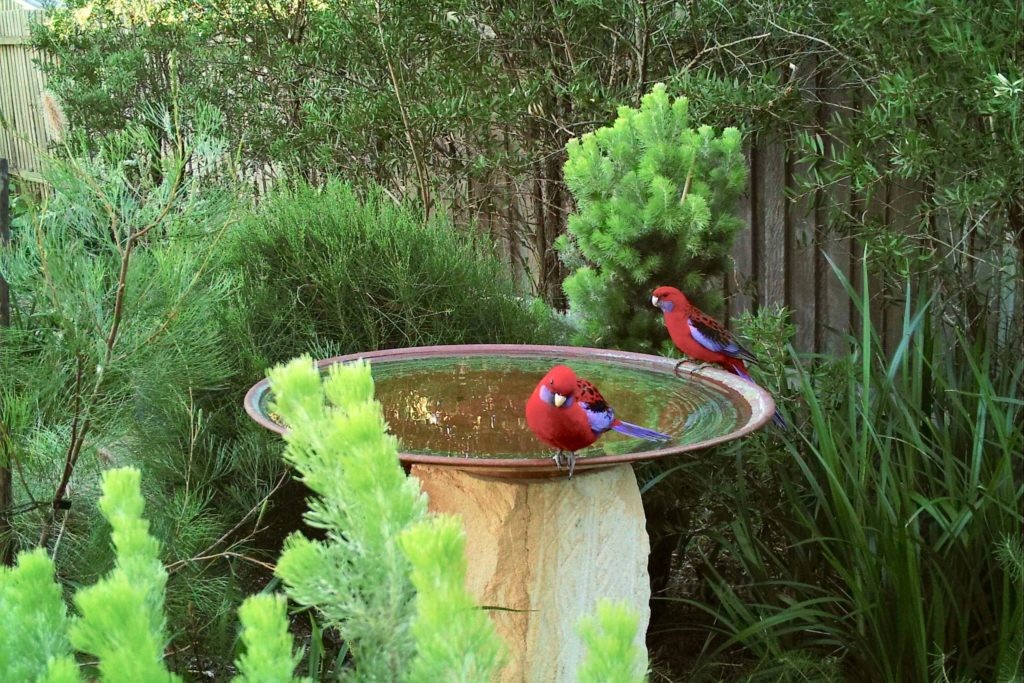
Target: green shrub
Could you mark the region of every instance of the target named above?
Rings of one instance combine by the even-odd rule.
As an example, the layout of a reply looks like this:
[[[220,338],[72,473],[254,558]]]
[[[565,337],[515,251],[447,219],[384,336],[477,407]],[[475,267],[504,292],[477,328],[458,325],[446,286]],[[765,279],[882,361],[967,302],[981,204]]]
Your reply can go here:
[[[315,542],[294,534],[288,541],[277,566],[290,595],[302,604],[312,605],[347,638],[356,666],[346,673],[346,680],[488,680],[500,662],[500,642],[486,613],[475,608],[465,589],[464,532],[453,518],[429,518],[416,480],[405,476],[398,461],[395,438],[387,434],[379,405],[373,399],[373,386],[368,363],[335,366],[324,385],[308,356],[270,373],[282,415],[292,424],[286,454],[318,495],[310,501],[309,523],[329,530],[327,541]],[[94,585],[80,589],[73,597],[81,616],[68,621],[53,574],[53,565],[42,550],[21,554],[14,569],[0,568],[0,670],[3,680],[80,680],[70,646],[95,658],[100,677],[107,681],[181,681],[167,670],[163,657],[167,641],[163,606],[168,574],[160,560],[160,544],[148,531],[138,469],[122,468],[104,472],[100,509],[111,525],[116,560],[114,569]],[[298,659],[288,635],[284,601],[270,594],[249,597],[239,609],[245,653],[238,659],[239,682],[291,682]]]
[[[577,680],[581,683],[641,683],[646,680],[647,659],[646,652],[635,643],[638,617],[625,605],[603,600],[598,604],[595,614],[580,621],[578,629],[587,648],[587,656],[578,673]]]
[[[77,592],[73,599],[82,617],[72,621],[70,632],[71,644],[78,650],[96,658],[100,677],[106,681],[181,681],[179,677],[169,674],[162,658],[169,639],[165,632],[164,601],[167,573],[159,558],[159,543],[148,531],[149,523],[142,516],[144,504],[140,489],[140,473],[136,468],[106,470],[103,476],[103,494],[99,506],[112,528],[111,536],[117,560],[114,569],[100,581]]]
[[[286,457],[302,474],[302,480],[316,495],[311,499],[307,522],[328,532],[326,542],[311,541],[297,532],[287,539],[276,569],[295,602],[315,607],[327,625],[339,630],[355,661],[348,680],[483,681],[498,669],[500,645],[489,617],[475,608],[465,588],[464,531],[449,518],[428,518],[425,498],[416,479],[405,476],[398,458],[397,440],[387,432],[380,406],[373,398],[373,383],[368,362],[333,365],[324,383],[308,355],[268,372],[277,410],[288,425]]]
[[[81,682],[79,667],[71,655],[71,647],[91,656],[92,663],[82,666],[94,678],[91,667],[95,666],[101,679],[108,682],[179,681],[183,679],[167,670],[163,657],[169,640],[165,631],[164,600],[168,574],[159,559],[159,541],[148,533],[149,523],[142,515],[144,505],[139,470],[131,467],[107,470],[103,476],[100,510],[111,525],[116,566],[96,584],[80,589],[73,598],[80,615],[68,621],[58,585],[54,583],[54,565],[42,549],[20,553],[14,569],[0,568],[0,606],[4,628],[0,633],[0,676],[4,681]],[[291,683],[290,671],[295,665],[282,602],[266,595],[250,598],[242,607],[243,640],[249,649],[238,662],[243,681]]]
[[[476,606],[464,586],[466,571],[465,534],[459,519],[453,516],[438,516],[410,527],[402,532],[398,542],[412,567],[411,580],[417,591],[416,614],[410,627],[417,644],[417,654],[409,665],[408,680],[414,683],[429,683],[439,680],[469,683],[488,680],[502,661],[501,642],[496,638],[488,615]]]
[[[454,230],[442,217],[424,222],[412,208],[396,204],[377,187],[362,200],[350,186],[334,179],[318,190],[303,183],[274,191],[232,235],[229,262],[240,271],[241,287],[235,325],[255,342],[256,356],[250,360],[254,372],[312,349],[322,356],[404,346],[495,342],[542,343],[556,341],[560,330],[550,311],[540,303],[527,304],[518,298],[509,275],[471,234]]]
[[[73,143],[43,171],[49,191],[18,215],[11,248],[0,253],[0,271],[12,286],[12,327],[0,330],[0,448],[16,469],[12,523],[19,548],[40,544],[52,548],[62,580],[89,584],[109,566],[108,540],[95,508],[101,471],[114,464],[132,464],[144,471],[154,528],[164,540],[162,560],[181,563],[172,574],[167,606],[177,645],[191,639],[189,654],[222,650],[231,630],[225,618],[236,599],[226,563],[190,562],[197,555],[215,555],[215,542],[261,501],[283,468],[269,441],[237,408],[237,393],[253,380],[233,357],[248,343],[244,337],[231,338],[218,313],[231,304],[237,277],[219,263],[224,243],[241,207],[233,192],[188,173],[188,164],[209,165],[220,159],[216,112],[208,111],[187,145],[167,116],[156,119],[164,137],[179,140],[174,153],[161,156],[159,137],[141,125],[90,142],[99,151],[91,156]],[[53,499],[71,500],[71,509],[54,512]],[[246,526],[224,541],[235,543],[254,527]]]
[[[650,292],[660,285],[678,286],[698,304],[712,309],[718,304],[709,288],[727,272],[733,236],[743,223],[734,213],[736,201],[745,186],[747,172],[738,129],[728,127],[717,137],[710,126],[690,127],[687,98],[670,99],[661,83],[643,98],[639,110],[620,106],[616,123],[568,142],[565,180],[577,201],[578,211],[569,217],[568,229],[573,239],[560,238],[558,245],[567,264],[575,270],[564,283],[572,314],[581,327],[575,341],[582,344],[647,351],[661,347],[665,334],[659,317],[651,315]]]
[[[287,602],[281,595],[257,594],[246,599],[239,608],[239,620],[243,627],[241,638],[247,650],[238,659],[237,664],[241,675],[234,678],[232,683],[302,683],[308,679],[296,679],[292,674],[299,662],[300,656],[292,651],[292,639],[288,631]]]
[[[67,634],[67,612],[59,586],[54,580],[54,564],[41,548],[19,556],[17,565],[10,568],[0,565],[0,678],[9,681],[80,681]]]

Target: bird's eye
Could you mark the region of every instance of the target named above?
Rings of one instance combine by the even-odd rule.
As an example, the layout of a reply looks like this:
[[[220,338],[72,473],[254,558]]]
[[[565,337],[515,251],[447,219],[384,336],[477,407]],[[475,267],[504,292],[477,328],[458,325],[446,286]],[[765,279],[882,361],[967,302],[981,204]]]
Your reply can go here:
[[[552,385],[553,385],[554,382],[552,378],[550,381],[549,379],[549,384]]]

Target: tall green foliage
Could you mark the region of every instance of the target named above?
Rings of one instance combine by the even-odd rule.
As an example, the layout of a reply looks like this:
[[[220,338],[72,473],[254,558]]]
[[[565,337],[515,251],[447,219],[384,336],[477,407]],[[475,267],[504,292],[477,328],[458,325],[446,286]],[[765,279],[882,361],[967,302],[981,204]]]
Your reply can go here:
[[[891,290],[900,289],[907,274],[931,273],[930,284],[940,294],[933,305],[973,339],[981,335],[994,335],[1012,358],[1020,354],[1024,285],[1024,170],[1024,135],[1019,124],[1024,87],[1019,29],[1024,11],[1015,0],[982,3],[954,0],[925,4],[904,0],[766,3],[754,0],[732,3],[726,12],[710,0],[694,3],[690,21],[695,33],[712,37],[691,69],[680,70],[669,82],[690,95],[692,107],[702,115],[739,121],[760,140],[785,140],[807,170],[795,165],[792,183],[805,196],[820,191],[831,233],[867,241],[875,255],[871,270]]]
[[[222,159],[223,144],[217,137],[218,114],[207,109],[187,140],[171,115],[149,121],[175,142],[172,153],[161,154],[159,137],[142,125],[90,141],[98,151],[90,156],[75,140],[43,170],[50,190],[16,218],[11,248],[0,253],[0,271],[13,287],[12,327],[0,330],[0,426],[6,454],[17,472],[12,523],[19,547],[41,544],[53,549],[61,578],[83,584],[95,579],[108,563],[107,538],[95,511],[101,471],[112,464],[133,464],[145,470],[148,493],[156,498],[152,523],[164,540],[164,560],[181,562],[173,574],[168,606],[175,635],[216,649],[216,633],[229,636],[225,618],[233,596],[226,574],[188,561],[217,549],[214,544],[263,498],[282,469],[279,460],[235,406],[237,391],[252,381],[230,357],[248,344],[243,336],[231,342],[217,312],[229,307],[237,280],[219,259],[241,204],[229,191],[189,172],[189,164],[210,165]]]
[[[558,242],[564,257],[575,269],[564,285],[570,304],[570,311],[580,325],[578,343],[638,350],[655,349],[664,336],[659,319],[650,314],[649,295],[656,286],[667,284],[678,286],[706,306],[715,304],[709,288],[725,274],[733,236],[743,223],[734,213],[734,205],[745,185],[747,171],[738,130],[729,127],[717,136],[709,125],[691,129],[686,97],[671,100],[661,83],[643,98],[640,109],[621,107],[615,124],[569,142],[565,172],[566,182],[576,198],[579,210],[569,218],[568,228],[572,238]]]
[[[844,0],[828,3],[697,0],[681,4],[601,0],[560,3],[461,0],[445,6],[403,1],[327,3],[167,2],[155,5],[68,0],[50,10],[34,33],[35,44],[56,57],[43,63],[51,87],[66,104],[72,121],[100,134],[139,118],[139,100],[213,102],[225,108],[231,147],[258,165],[270,160],[312,179],[331,173],[372,178],[395,192],[418,196],[422,167],[433,195],[444,195],[455,207],[497,218],[502,239],[535,252],[537,290],[555,299],[562,271],[549,249],[564,226],[566,193],[561,174],[565,142],[608,120],[609,103],[636,105],[655,82],[688,96],[694,117],[800,145],[811,170],[792,167],[795,181],[826,192],[849,185],[865,205],[897,202],[914,213],[914,231],[894,230],[883,213],[826,204],[836,231],[866,237],[895,256],[911,254],[924,269],[941,267],[948,313],[966,326],[983,327],[987,303],[1008,278],[1022,287],[1024,239],[1020,115],[1024,78],[1019,37],[1021,6],[1013,0],[982,3],[954,0],[925,4],[908,0]],[[1007,345],[1014,343],[1019,317],[999,332]],[[897,269],[880,261],[878,271],[884,277]],[[1021,295],[1003,306],[1012,313]]]
[[[799,397],[807,409],[806,421],[785,438],[785,457],[772,465],[783,497],[765,520],[743,491],[733,505],[735,519],[719,540],[728,555],[739,563],[749,579],[738,586],[714,575],[714,599],[703,604],[727,637],[721,647],[742,643],[771,667],[795,647],[821,648],[839,655],[845,667],[873,680],[929,682],[940,673],[947,680],[1017,680],[1023,673],[1024,576],[1019,572],[1024,516],[1020,504],[1024,458],[1021,383],[1024,367],[1019,361],[1008,371],[995,371],[992,346],[970,346],[961,333],[941,342],[935,332],[929,293],[906,305],[902,342],[891,357],[885,356],[870,317],[869,298],[850,290],[862,320],[862,334],[851,342],[852,355],[815,370],[794,356],[789,361],[798,371]]]

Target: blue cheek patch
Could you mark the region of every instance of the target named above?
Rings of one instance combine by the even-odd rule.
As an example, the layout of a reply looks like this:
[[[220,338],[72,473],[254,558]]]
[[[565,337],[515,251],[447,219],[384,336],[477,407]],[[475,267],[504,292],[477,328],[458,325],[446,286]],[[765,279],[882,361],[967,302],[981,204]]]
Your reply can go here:
[[[665,313],[674,311],[674,304],[669,301],[660,301],[659,306]]]
[[[554,405],[554,392],[549,389],[547,385],[542,385],[540,389],[540,398],[545,402],[551,405]],[[569,396],[565,402],[561,407],[564,408],[571,406],[575,400],[573,396]]]

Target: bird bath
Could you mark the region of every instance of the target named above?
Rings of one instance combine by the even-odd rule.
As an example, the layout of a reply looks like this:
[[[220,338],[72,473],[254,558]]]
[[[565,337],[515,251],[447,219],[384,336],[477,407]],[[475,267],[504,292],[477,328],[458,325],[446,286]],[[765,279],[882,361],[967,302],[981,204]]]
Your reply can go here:
[[[697,451],[749,434],[773,418],[774,402],[764,390],[723,370],[706,368],[692,375],[688,363],[675,375],[676,360],[657,356],[581,347],[498,345],[465,345],[396,349],[330,358],[317,363],[323,373],[331,364],[364,358],[371,363],[376,395],[392,433],[400,440],[400,459],[420,481],[434,511],[461,515],[467,531],[468,586],[481,604],[506,608],[490,612],[511,653],[501,681],[553,681],[573,679],[584,652],[574,627],[581,616],[592,614],[599,598],[624,600],[641,615],[638,639],[642,646],[649,615],[648,540],[640,494],[630,463]],[[526,400],[548,369],[559,363],[571,366],[579,376],[593,382],[622,419],[671,435],[670,441],[654,443],[608,432],[589,448],[580,451],[572,480],[550,460],[553,452],[528,431],[524,413]],[[254,421],[282,434],[288,428],[274,419],[267,380],[254,385],[245,398],[245,408]]]

